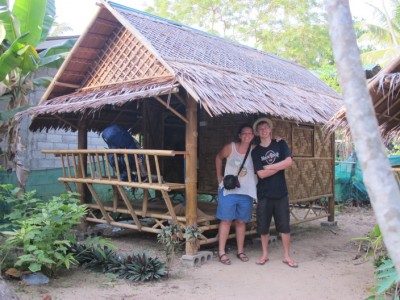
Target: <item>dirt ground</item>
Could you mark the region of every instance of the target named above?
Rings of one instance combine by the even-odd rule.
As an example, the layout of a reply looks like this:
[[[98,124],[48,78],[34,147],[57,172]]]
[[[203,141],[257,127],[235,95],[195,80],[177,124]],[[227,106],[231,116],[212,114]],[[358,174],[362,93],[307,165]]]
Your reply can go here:
[[[280,300],[295,299],[319,300],[324,299],[341,300],[365,299],[369,294],[368,290],[374,282],[372,261],[364,256],[357,258],[358,243],[350,239],[364,236],[376,225],[372,209],[360,208],[347,208],[337,213],[337,227],[328,227],[320,226],[320,220],[293,226],[291,255],[299,264],[299,269],[293,269],[282,263],[282,248],[280,240],[270,243],[270,261],[261,267],[254,263],[261,254],[261,247],[258,237],[246,239],[245,251],[250,258],[249,262],[244,263],[236,258],[236,248],[234,242],[229,243],[227,252],[233,263],[228,267],[219,262],[216,254],[217,244],[201,250],[213,251],[214,255],[213,260],[197,267],[187,267],[182,264],[178,255],[173,262],[168,278],[155,282],[137,283],[111,278],[103,274],[81,269],[77,269],[59,274],[57,278],[51,280],[49,284],[41,286],[24,286],[15,281],[9,282],[22,300],[41,299],[50,294],[52,300],[97,300],[101,299],[114,300],[149,299],[268,299]],[[137,251],[164,257],[164,252],[160,244],[157,243],[155,235],[129,232],[123,232],[112,238],[120,252],[129,253]]]

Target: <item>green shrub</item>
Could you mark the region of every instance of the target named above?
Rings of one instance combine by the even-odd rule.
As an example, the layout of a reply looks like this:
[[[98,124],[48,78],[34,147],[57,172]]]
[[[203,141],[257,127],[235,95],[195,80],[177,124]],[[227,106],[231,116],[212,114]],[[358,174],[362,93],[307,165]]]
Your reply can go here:
[[[111,242],[105,239],[99,237],[95,237],[86,239],[85,242],[80,242],[72,244],[68,252],[73,254],[74,257],[79,264],[85,267],[98,271],[107,272],[108,265],[116,259],[116,254],[112,251],[116,248]]]
[[[92,243],[87,241],[84,243],[77,243],[72,246],[70,250],[81,265],[87,268],[109,274],[114,274],[117,278],[126,279],[134,281],[142,281],[157,280],[166,275],[165,264],[159,261],[159,259],[146,256],[146,254],[133,254],[129,256],[120,255],[116,253],[110,248],[106,244],[99,247],[99,242]]]
[[[373,262],[375,269],[375,277],[376,281],[374,285],[370,290],[371,294],[367,299],[387,299],[384,295],[389,295],[392,300],[400,300],[399,290],[400,276],[397,272],[393,263],[384,246],[383,240],[383,236],[378,225],[376,225],[367,237],[357,238],[352,239],[360,241],[359,252],[362,248],[366,249],[365,257],[373,256]]]
[[[179,246],[182,242],[182,233],[178,225],[173,224],[173,225],[168,226],[164,227],[161,231],[157,236],[158,240],[158,242],[164,245],[166,253],[167,261],[169,263],[171,262]]]
[[[115,260],[110,264],[107,271],[111,273],[116,274],[118,278],[126,279],[134,281],[144,281],[157,280],[166,275],[165,264],[161,263],[158,258],[147,257],[145,253],[139,254],[140,253],[125,257],[114,257]]]
[[[79,200],[75,199],[76,194],[70,193],[54,197],[46,203],[38,199],[34,198],[35,192],[27,192],[20,197],[8,198],[7,200],[12,206],[12,212],[5,217],[16,229],[2,232],[7,237],[4,244],[0,246],[0,251],[8,253],[12,252],[17,253],[17,258],[15,262],[15,266],[23,270],[28,269],[33,272],[41,271],[50,276],[54,275],[56,270],[64,266],[69,268],[71,264],[77,263],[72,253],[66,253],[72,243],[76,242],[75,237],[71,230],[74,226],[78,224],[86,212],[86,206],[79,205]]]

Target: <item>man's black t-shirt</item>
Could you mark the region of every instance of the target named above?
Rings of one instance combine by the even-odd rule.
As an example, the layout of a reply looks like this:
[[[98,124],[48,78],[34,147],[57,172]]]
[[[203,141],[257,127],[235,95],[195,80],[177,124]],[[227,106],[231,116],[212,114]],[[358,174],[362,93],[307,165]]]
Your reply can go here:
[[[278,142],[276,140],[272,140],[269,146],[265,147],[258,145],[253,149],[251,153],[255,172],[263,170],[263,166],[267,165],[271,165],[279,162],[287,158],[287,157],[291,157],[291,153],[286,142],[282,140]],[[284,170],[282,170],[269,177],[262,179],[258,178],[257,191],[257,195],[258,199],[264,198],[275,199],[279,199],[283,197],[288,195],[288,192],[286,183]]]

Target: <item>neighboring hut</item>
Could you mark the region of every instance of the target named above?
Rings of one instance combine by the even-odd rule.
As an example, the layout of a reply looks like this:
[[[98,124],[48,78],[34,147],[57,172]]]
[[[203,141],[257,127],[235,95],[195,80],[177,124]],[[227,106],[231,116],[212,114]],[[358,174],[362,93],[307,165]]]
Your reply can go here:
[[[217,187],[215,168],[215,155],[222,146],[233,138],[240,123],[252,122],[261,115],[271,117],[275,126],[274,134],[284,137],[293,153],[294,164],[287,174],[291,204],[292,224],[327,217],[332,222],[334,217],[334,137],[322,131],[322,127],[341,105],[340,97],[324,83],[304,68],[290,61],[154,16],[110,2],[102,2],[97,15],[80,38],[55,77],[38,106],[20,115],[33,114],[30,130],[60,129],[78,131],[78,150],[46,150],[61,157],[64,169],[63,177],[59,179],[70,189],[73,182],[81,194],[82,202],[88,203],[90,210],[87,221],[157,233],[171,222],[184,227],[191,225],[198,226],[201,232],[200,244],[215,242],[218,224],[215,215],[215,204],[198,201],[197,194],[215,194]],[[145,150],[85,150],[87,145],[87,131],[100,132],[111,123],[116,123],[141,136]],[[148,182],[135,180],[121,181],[118,166],[114,172],[107,163],[110,152],[113,156],[133,154],[138,167],[140,155],[144,155],[144,164],[147,172],[156,176]],[[111,203],[100,197],[95,188],[101,185],[111,186],[114,195]],[[131,202],[123,186],[143,190],[143,199]],[[151,190],[156,190],[163,200],[161,204],[149,200]],[[175,203],[171,196],[173,191],[184,194],[184,203]],[[186,252],[195,253],[195,245],[189,245]],[[254,226],[249,226],[247,234],[255,234]],[[296,207],[305,207],[300,213]]]
[[[367,85],[372,101],[379,127],[380,127],[382,137],[387,143],[394,139],[400,140],[400,57],[398,57],[390,63],[390,64],[369,80]],[[343,106],[329,122],[328,126],[332,131],[338,128],[343,128],[349,132],[349,130],[346,118],[346,110]]]

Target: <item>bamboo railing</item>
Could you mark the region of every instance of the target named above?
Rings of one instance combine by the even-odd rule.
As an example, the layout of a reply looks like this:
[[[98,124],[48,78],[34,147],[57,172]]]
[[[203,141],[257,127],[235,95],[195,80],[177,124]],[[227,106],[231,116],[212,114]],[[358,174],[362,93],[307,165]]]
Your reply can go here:
[[[67,190],[72,191],[71,184],[86,186],[95,202],[89,204],[86,198],[82,202],[89,207],[89,213],[85,220],[96,223],[106,223],[115,226],[149,232],[158,233],[165,223],[171,222],[184,226],[186,218],[177,216],[168,192],[175,190],[185,190],[185,183],[165,182],[160,169],[160,159],[180,155],[185,155],[184,151],[128,149],[116,149],[88,150],[43,150],[42,153],[50,153],[60,157],[63,176],[57,179],[64,184]],[[166,207],[167,212],[163,213],[150,212],[148,208],[150,190],[160,191]],[[124,188],[127,187],[144,190],[141,209],[135,209],[129,199]],[[114,194],[112,205],[108,205],[105,200],[100,198],[94,186],[98,184],[111,186]],[[130,215],[134,224],[114,220],[110,213],[116,213]],[[154,218],[155,225],[149,227],[142,224],[140,218]],[[125,164],[125,168],[121,170],[121,159]],[[113,159],[115,163],[114,169],[109,162]]]

